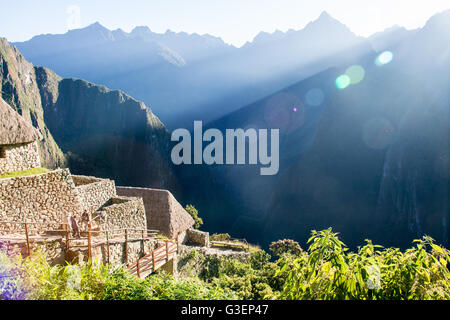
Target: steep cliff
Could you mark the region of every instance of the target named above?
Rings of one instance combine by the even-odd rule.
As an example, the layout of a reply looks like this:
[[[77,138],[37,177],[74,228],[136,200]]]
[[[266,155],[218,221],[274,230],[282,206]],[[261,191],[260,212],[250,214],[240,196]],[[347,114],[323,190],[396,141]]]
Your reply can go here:
[[[29,122],[43,134],[44,139],[39,142],[41,159],[44,166],[52,168],[65,166],[66,162],[65,156],[56,143],[44,120],[44,112],[42,106],[37,74],[36,70],[32,64],[25,60],[19,51],[8,43],[6,39],[0,38],[0,81],[1,97]],[[57,82],[61,79],[53,73],[50,82]]]
[[[79,79],[63,79],[47,68],[34,66],[23,58],[19,51],[5,40],[0,39],[0,80],[2,96],[15,110],[42,132],[44,138],[40,145],[40,150],[44,166],[51,168],[67,166],[75,173],[112,178],[119,184],[161,188],[173,188],[175,184],[168,157],[170,153],[169,147],[170,135],[164,125],[145,104],[134,99],[120,91],[115,91]]]

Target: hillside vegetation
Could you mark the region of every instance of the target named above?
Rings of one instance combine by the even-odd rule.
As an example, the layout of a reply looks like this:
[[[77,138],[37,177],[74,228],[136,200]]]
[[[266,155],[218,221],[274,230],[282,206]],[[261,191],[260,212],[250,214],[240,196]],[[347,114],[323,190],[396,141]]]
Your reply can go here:
[[[202,269],[197,277],[181,278],[177,280],[163,273],[159,273],[142,280],[121,269],[96,263],[88,263],[81,267],[73,265],[50,267],[42,254],[36,254],[24,259],[20,257],[10,258],[0,253],[0,299],[59,299],[130,300],[166,299],[173,300],[232,299],[254,300],[259,299],[278,299],[371,300],[381,300],[450,299],[450,272],[448,266],[450,259],[449,250],[436,245],[429,236],[415,241],[413,247],[405,251],[394,248],[382,248],[369,241],[356,252],[349,252],[344,244],[339,239],[337,234],[329,230],[313,231],[308,250],[304,251],[291,241],[285,240],[274,243],[271,247],[278,256],[275,262],[270,262],[270,255],[262,250],[253,252],[247,262],[232,258],[208,256],[202,258]]]

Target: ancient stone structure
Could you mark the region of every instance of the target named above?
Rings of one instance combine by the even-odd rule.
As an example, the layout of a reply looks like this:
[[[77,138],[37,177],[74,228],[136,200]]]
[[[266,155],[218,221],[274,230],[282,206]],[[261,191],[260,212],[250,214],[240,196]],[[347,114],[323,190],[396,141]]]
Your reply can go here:
[[[50,263],[54,264],[67,262],[84,263],[89,257],[100,262],[113,264],[126,265],[134,262],[152,252],[159,245],[165,245],[167,249],[169,242],[161,243],[149,229],[155,230],[180,243],[190,243],[203,246],[209,246],[209,234],[191,229],[194,224],[193,218],[186,212],[169,191],[155,189],[116,187],[113,180],[85,176],[71,175],[69,169],[58,169],[46,173],[0,179],[0,250],[8,252],[26,254],[38,249],[46,253]],[[41,138],[41,134],[2,100],[0,100],[0,173],[24,170],[41,166],[37,141]],[[80,225],[84,238],[79,238],[69,234],[68,213],[79,222],[85,210],[90,216],[91,228],[84,229],[85,225]],[[167,260],[165,268],[172,273],[176,272],[176,252],[169,257],[166,249]]]
[[[48,223],[48,225],[31,225],[30,227],[36,229],[59,229],[65,221],[66,214],[69,212],[77,218],[82,214],[83,205],[68,169],[60,169],[51,172],[30,176],[2,179],[0,179],[0,221],[22,222],[25,221],[33,223]],[[8,225],[3,225],[0,229],[0,234],[18,232],[22,232],[23,226],[19,224],[12,224]]]
[[[158,230],[169,238],[179,240],[179,242],[185,242],[186,236],[186,231],[192,227],[195,223],[193,219],[178,202],[168,190],[164,190],[144,188],[122,187],[116,187],[118,195],[124,196],[139,197],[143,199],[147,218],[147,225],[150,229],[154,229]]]
[[[7,172],[20,171],[38,167],[41,165],[39,154],[37,141],[41,140],[42,136],[38,130],[36,129],[24,119],[15,111],[0,97],[0,175]]]
[[[94,220],[98,216],[107,217],[104,222],[99,224],[102,230],[124,229],[128,228],[133,229],[147,229],[146,217],[144,204],[141,198],[127,197],[121,197],[115,196],[108,201],[98,212],[94,214]]]
[[[144,205],[142,199],[130,197],[118,197],[115,192],[113,181],[94,178],[87,179],[86,177],[72,176],[68,169],[60,169],[43,174],[5,179],[0,179],[0,221],[20,222],[25,221],[32,223],[47,223],[47,225],[31,225],[34,231],[53,229],[62,229],[61,225],[67,222],[65,217],[69,212],[79,221],[84,210],[88,210],[94,220],[94,225],[103,230],[108,230],[128,228],[146,229],[147,225]],[[18,224],[9,224],[0,229],[0,234],[23,231],[23,226]],[[82,180],[85,184],[76,186],[75,181],[80,184]]]
[[[210,247],[210,243],[209,234],[210,233],[197,230],[191,228],[186,231],[186,235],[187,239],[186,238],[186,243],[190,245],[195,245],[205,247]]]
[[[94,177],[81,176],[77,175],[71,175],[82,202],[84,208],[89,212],[97,211],[98,210],[107,203],[110,199],[116,195],[115,185],[114,181],[107,179],[102,179]]]

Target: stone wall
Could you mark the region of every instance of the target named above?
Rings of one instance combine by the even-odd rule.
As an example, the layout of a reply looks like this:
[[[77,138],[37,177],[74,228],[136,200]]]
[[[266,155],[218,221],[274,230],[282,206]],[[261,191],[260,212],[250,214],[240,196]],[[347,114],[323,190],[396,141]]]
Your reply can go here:
[[[9,178],[0,180],[0,221],[7,221],[22,222],[25,218],[28,222],[43,223],[49,224],[45,226],[39,225],[31,225],[29,229],[36,229],[31,231],[38,231],[41,229],[57,229],[61,227],[60,223],[66,223],[66,214],[70,211],[78,220],[83,210],[83,205],[79,199],[77,191],[68,169],[59,169],[54,171],[42,174],[24,177]],[[4,234],[16,232],[23,232],[23,225],[10,224],[8,225],[0,225],[0,234]]]
[[[32,241],[30,245],[30,249],[32,253],[37,251],[45,253],[47,260],[47,262],[51,265],[61,264],[64,265],[66,260],[66,247],[65,243],[62,239],[58,241],[47,242],[43,240],[36,241]],[[6,253],[7,256],[12,256],[20,254],[24,257],[27,255],[27,246],[26,241],[0,241],[0,251]]]
[[[42,166],[41,165],[38,148],[38,142],[33,143],[14,145],[0,146],[0,174],[8,172],[20,171]]]
[[[208,232],[204,232],[197,230],[191,228],[187,230],[186,235],[186,243],[189,245],[196,245],[205,247],[209,247],[210,245],[209,234]]]
[[[179,239],[186,230],[192,227],[195,223],[191,216],[185,210],[168,190],[131,187],[116,187],[117,194],[121,196],[138,197],[143,199],[145,207],[148,228],[158,230],[163,234],[171,239]]]
[[[79,195],[84,207],[87,211],[91,213],[94,211],[96,211],[106,204],[110,199],[116,195],[115,186],[114,181],[107,179],[102,179],[94,177],[80,176],[76,175],[72,175],[72,177]]]
[[[128,240],[128,263],[134,263],[140,258],[152,251],[157,247],[157,241],[153,239],[146,240]],[[126,265],[125,250],[126,246],[124,241],[111,241],[109,245],[109,264],[114,265]],[[88,256],[87,248],[81,248],[77,249],[71,248],[66,260],[72,263],[82,264],[87,262]],[[108,264],[108,247],[106,243],[95,246],[92,249],[93,260],[100,262],[98,263]]]
[[[147,229],[147,224],[145,210],[142,198],[122,197],[117,196],[110,199],[99,211],[95,213],[93,219],[96,220],[102,230],[109,230],[130,228],[139,229]]]
[[[41,252],[45,253],[47,260],[51,266],[56,264],[65,265],[65,262],[76,263],[82,264],[87,262],[88,258],[88,251],[87,247],[71,247],[67,253],[65,241],[61,238],[60,240],[51,242],[39,241],[35,241],[31,242],[31,252]],[[151,252],[159,246],[157,240],[153,239],[143,240],[136,240],[132,239],[128,241],[128,263],[134,263],[138,259]],[[110,241],[109,248],[109,264],[114,265],[121,265],[126,264],[125,243],[123,240]],[[4,252],[9,256],[20,254],[25,257],[27,253],[26,241],[0,241],[0,252]],[[92,248],[93,260],[104,264],[108,264],[108,245],[104,242]]]

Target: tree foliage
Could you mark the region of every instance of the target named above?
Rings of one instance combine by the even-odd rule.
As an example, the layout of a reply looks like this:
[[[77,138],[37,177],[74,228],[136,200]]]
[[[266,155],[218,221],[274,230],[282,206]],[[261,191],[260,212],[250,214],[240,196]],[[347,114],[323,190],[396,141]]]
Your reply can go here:
[[[283,240],[279,240],[275,242],[272,242],[269,248],[270,251],[276,256],[280,257],[284,254],[289,254],[297,256],[301,254],[303,250],[302,249],[298,242],[289,239],[285,239]]]
[[[312,237],[308,240],[309,250],[293,261],[285,286],[278,298],[283,299],[357,299],[362,300],[373,299],[377,300],[394,299],[410,300],[415,299],[450,299],[450,274],[447,266],[450,259],[448,250],[435,244],[432,238],[426,236],[422,239],[413,241],[417,245],[403,252],[396,248],[384,248],[372,244],[371,240],[366,240],[366,245],[359,247],[357,253],[349,252],[344,243],[339,240],[337,233],[333,233],[331,228],[323,231],[312,231]],[[284,264],[280,271],[288,265]]]
[[[198,215],[198,211],[193,205],[189,204],[187,206],[186,204],[185,210],[191,215],[195,222],[194,227],[195,229],[199,229],[202,224],[203,226],[203,221]]]

